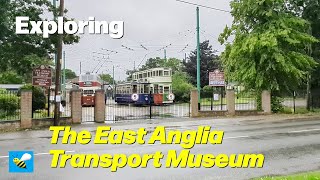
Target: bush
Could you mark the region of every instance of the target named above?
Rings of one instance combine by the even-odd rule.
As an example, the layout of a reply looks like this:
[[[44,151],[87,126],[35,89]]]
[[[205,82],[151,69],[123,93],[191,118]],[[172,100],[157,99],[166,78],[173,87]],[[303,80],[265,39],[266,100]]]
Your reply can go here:
[[[283,98],[281,98],[277,96],[272,96],[271,99],[271,109],[273,113],[283,112],[284,111],[284,107],[282,103],[283,102]]]
[[[39,87],[33,87],[33,86],[29,84],[22,87],[21,90],[32,90],[32,110],[33,112],[37,110],[45,109],[46,105],[46,97],[44,91]]]
[[[181,72],[177,72],[173,75],[172,80],[172,86],[173,92],[175,95],[175,101],[178,102],[189,102],[190,98],[190,92],[194,87],[189,83],[188,82],[187,76],[185,73]]]
[[[10,94],[8,91],[4,90],[0,90],[0,117],[14,115],[19,108],[19,97],[14,94]]]

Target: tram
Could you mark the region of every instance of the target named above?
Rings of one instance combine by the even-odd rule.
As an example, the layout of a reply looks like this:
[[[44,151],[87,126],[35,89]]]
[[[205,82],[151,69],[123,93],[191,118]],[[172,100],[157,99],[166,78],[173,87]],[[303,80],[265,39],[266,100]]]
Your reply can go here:
[[[130,83],[125,83],[117,85],[116,87],[115,102],[119,104],[126,104],[143,105],[147,105],[151,103],[152,101],[152,94],[150,94],[149,88],[150,84],[149,83],[145,83],[129,82]]]
[[[169,68],[154,68],[147,70],[133,73],[132,78],[132,82],[122,84],[118,84],[116,87],[115,101],[119,104],[125,104],[146,105],[150,103],[150,102],[155,105],[164,105],[173,103],[172,95],[172,70]],[[137,100],[133,99],[136,98]]]
[[[102,89],[102,82],[97,74],[85,73],[87,74],[84,74],[80,75],[78,85],[79,83],[79,88],[82,92],[81,102],[82,106],[94,106],[95,104],[95,94],[96,90],[98,90]]]

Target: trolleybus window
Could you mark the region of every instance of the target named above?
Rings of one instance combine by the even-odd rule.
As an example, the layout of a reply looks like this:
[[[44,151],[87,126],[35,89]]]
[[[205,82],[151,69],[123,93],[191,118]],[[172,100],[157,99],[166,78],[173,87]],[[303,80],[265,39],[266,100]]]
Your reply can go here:
[[[85,95],[93,95],[94,94],[94,90],[84,90],[83,93]]]

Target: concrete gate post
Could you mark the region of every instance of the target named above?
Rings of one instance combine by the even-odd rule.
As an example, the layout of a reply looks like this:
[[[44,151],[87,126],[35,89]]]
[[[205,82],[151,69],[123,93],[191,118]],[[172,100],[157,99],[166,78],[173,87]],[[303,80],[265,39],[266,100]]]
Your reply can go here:
[[[95,94],[95,99],[94,116],[94,121],[97,123],[104,123],[105,121],[105,113],[106,109],[105,100],[105,94],[104,90],[97,90]]]
[[[198,103],[198,91],[196,90],[191,90],[190,96],[191,112],[191,117],[197,117],[199,116]]]
[[[262,106],[262,110],[263,110],[265,114],[270,114],[272,113],[271,108],[271,95],[270,91],[266,91],[266,90],[262,92],[262,102],[261,100]]]
[[[21,100],[20,104],[21,108],[21,119],[20,126],[23,130],[24,129],[32,128],[32,91],[30,90],[25,90],[21,91]]]
[[[82,121],[82,112],[81,95],[81,90],[72,90],[71,93],[71,109],[72,123],[75,124],[80,124]]]
[[[232,115],[232,116],[236,114],[235,109],[235,93],[234,89],[228,89],[226,93],[226,100],[228,115]]]

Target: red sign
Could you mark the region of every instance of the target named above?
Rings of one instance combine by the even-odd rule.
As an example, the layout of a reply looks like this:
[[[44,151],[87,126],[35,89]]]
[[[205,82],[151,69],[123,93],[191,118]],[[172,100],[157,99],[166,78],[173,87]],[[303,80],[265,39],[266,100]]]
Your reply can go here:
[[[209,86],[213,86],[220,87],[218,86],[222,87],[226,85],[225,84],[224,72],[222,72],[219,70],[215,70],[214,72],[210,72],[209,75]]]
[[[47,87],[52,85],[52,71],[50,67],[47,67],[43,65],[40,66],[40,67],[33,69],[33,76],[32,81],[34,86],[43,86]]]

